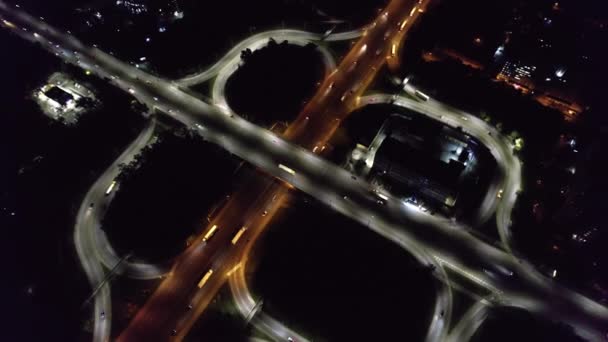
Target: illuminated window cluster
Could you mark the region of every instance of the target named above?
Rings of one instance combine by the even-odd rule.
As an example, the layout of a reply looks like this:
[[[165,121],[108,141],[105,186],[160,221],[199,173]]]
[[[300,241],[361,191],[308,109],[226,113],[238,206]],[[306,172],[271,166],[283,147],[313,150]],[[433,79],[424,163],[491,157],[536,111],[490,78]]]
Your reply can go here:
[[[521,64],[517,62],[511,62],[507,61],[501,70],[501,74],[509,78],[520,81],[522,80],[529,79],[533,76],[532,75],[536,69],[536,66],[528,65]]]
[[[116,3],[117,6],[122,6],[126,8],[130,13],[135,14],[140,14],[145,13],[149,10],[148,9],[145,4],[132,0],[117,0]]]

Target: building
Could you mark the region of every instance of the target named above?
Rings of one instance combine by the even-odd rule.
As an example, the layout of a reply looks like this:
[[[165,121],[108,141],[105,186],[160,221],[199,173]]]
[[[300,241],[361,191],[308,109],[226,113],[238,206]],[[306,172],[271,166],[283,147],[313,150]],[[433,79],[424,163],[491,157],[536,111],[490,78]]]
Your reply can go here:
[[[373,183],[397,196],[404,198],[414,198],[419,202],[424,202],[434,207],[442,207],[450,209],[455,207],[464,181],[468,177],[473,176],[478,162],[476,156],[476,146],[470,143],[471,138],[459,131],[432,120],[421,117],[409,117],[397,114],[393,114],[386,120],[371,146],[373,153],[369,174]]]
[[[74,101],[74,96],[60,88],[56,86],[52,86],[49,90],[44,91],[44,95],[52,101],[56,102],[59,107],[67,107],[70,103]]]
[[[506,61],[496,77],[496,79],[503,81],[509,84],[525,93],[531,92],[535,87],[533,79],[534,73],[536,70],[536,66],[527,64],[517,61]]]
[[[44,114],[55,120],[60,120],[64,123],[69,125],[76,124],[81,114],[92,107],[84,104],[87,103],[94,104],[96,100],[94,93],[79,83],[70,78],[67,74],[55,73],[49,77],[47,83],[33,92],[33,98],[38,104]]]

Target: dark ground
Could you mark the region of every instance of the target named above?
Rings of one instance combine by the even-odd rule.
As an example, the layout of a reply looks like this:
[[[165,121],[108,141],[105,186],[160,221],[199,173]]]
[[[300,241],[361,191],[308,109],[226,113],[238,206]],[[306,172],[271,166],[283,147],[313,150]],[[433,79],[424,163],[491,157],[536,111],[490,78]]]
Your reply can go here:
[[[137,134],[142,121],[138,115],[129,111],[128,98],[96,82],[104,108],[86,116],[78,127],[69,129],[52,123],[38,111],[34,103],[23,98],[51,71],[57,70],[58,62],[44,52],[1,31],[0,42],[8,53],[0,54],[0,65],[3,71],[2,97],[5,101],[1,110],[5,134],[0,135],[6,141],[2,166],[3,178],[6,182],[2,195],[1,225],[8,234],[3,251],[8,252],[9,268],[5,271],[12,280],[9,284],[9,306],[15,303],[16,310],[5,309],[10,326],[5,335],[6,340],[57,340],[61,341],[88,340],[79,330],[83,314],[77,310],[89,290],[86,280],[80,270],[72,245],[73,220],[81,198],[97,176]],[[190,18],[204,26],[193,29],[186,24],[171,30],[179,39],[170,35],[155,37],[153,42],[161,42],[144,51],[153,62],[152,69],[172,74],[183,73],[199,65],[207,65],[215,60],[235,42],[247,36],[250,26],[277,28],[281,19],[274,17],[270,20],[257,12],[261,5],[254,2],[246,2],[256,10],[240,10],[241,20],[225,20],[226,16],[215,13],[231,13],[230,2],[219,2],[220,12],[200,11],[206,16],[203,21],[195,15]],[[328,288],[321,288],[312,294],[326,300],[320,305],[307,297],[294,299],[314,307],[309,312],[297,310],[291,314],[293,298],[283,298],[284,317],[294,317],[293,321],[298,321],[298,314],[304,316],[302,323],[314,318],[329,323],[317,333],[322,337],[330,338],[353,327],[366,329],[366,325],[374,326],[375,322],[364,322],[333,330],[340,323],[343,312],[317,310],[328,302],[337,303],[336,307],[353,303],[342,298],[347,293],[337,293],[338,298],[328,298]],[[81,20],[71,12],[65,12],[75,3],[82,4],[82,0],[60,1],[20,0],[23,7],[35,14],[45,16],[52,23],[59,23],[62,28],[73,24],[72,20]],[[347,17],[362,22],[374,16],[369,9],[381,5],[355,4],[345,1],[318,4],[325,12],[337,17]],[[382,288],[378,302],[364,304],[367,315],[374,319],[387,312],[383,301],[397,302],[391,297],[405,295],[397,291],[386,291]],[[541,117],[528,127],[532,139],[538,139],[541,145],[553,141],[542,141],[541,136],[533,137],[534,131],[552,136],[555,122],[549,114],[546,121]],[[321,234],[300,234],[301,238],[293,241],[291,231],[289,236],[281,237],[275,245],[295,246],[301,259],[318,254],[297,246],[311,236],[316,237]],[[489,99],[462,85],[461,80],[447,76],[436,67],[435,75],[442,83],[453,78],[468,99]],[[376,276],[369,268],[356,269],[343,277],[353,283],[363,282],[362,291],[375,291],[377,286],[352,277],[363,272]],[[605,212],[602,186],[592,186],[596,194],[588,202],[595,213]],[[110,42],[132,45],[133,39],[141,41],[141,32],[127,35],[123,33],[118,40],[114,34],[101,37]],[[288,297],[298,285],[295,281],[276,282],[277,274],[273,274],[273,286],[284,287],[282,292],[275,292]],[[504,119],[515,113],[515,118],[528,118],[526,111],[512,110],[505,106]],[[342,260],[344,265],[354,265],[350,258],[361,257],[351,250],[348,259],[337,259],[333,254],[329,260]],[[316,266],[310,274],[316,272],[322,276],[335,272],[341,265],[337,265],[333,270],[323,270]],[[322,285],[338,287],[338,283],[320,284],[308,278],[307,289]],[[123,53],[140,58],[137,43]],[[598,157],[590,158],[588,166],[602,165],[601,150]],[[606,185],[602,181],[602,173],[598,171],[590,184]],[[486,328],[499,334],[504,331],[502,323]],[[357,238],[356,246],[365,249],[370,242]],[[285,270],[299,271],[298,267],[276,268],[283,278]],[[190,1],[189,6],[209,5],[202,1]],[[356,315],[361,308],[349,308],[346,313]],[[600,251],[605,244],[596,242],[592,249]],[[595,108],[595,114],[603,119],[605,111]],[[414,328],[426,330],[427,319]],[[464,20],[462,27],[469,28],[475,23]],[[311,258],[315,265],[323,265],[322,260]],[[33,295],[28,295],[25,289],[32,285]],[[288,1],[294,12],[301,8]],[[44,156],[40,162],[31,161],[38,155]],[[299,274],[285,273],[293,279],[298,279]],[[455,32],[440,25],[437,30]],[[16,171],[25,166],[24,174],[18,175]],[[328,245],[318,255],[331,251]],[[527,340],[524,335],[509,340]],[[338,244],[340,237],[327,240]],[[225,25],[226,30],[217,29],[219,23]],[[292,256],[291,249],[280,255]],[[190,42],[200,42],[194,50]],[[311,239],[315,242],[324,243],[325,239]],[[529,232],[536,227],[531,225],[525,227]],[[305,331],[314,331],[305,323]],[[607,124],[604,118],[597,127]],[[378,250],[385,250],[384,245],[378,245]],[[296,18],[309,15],[297,13]],[[417,276],[412,280],[421,281],[422,277]],[[287,25],[293,19],[285,17]],[[270,234],[268,246],[273,244]],[[364,298],[369,302],[374,302],[373,298]],[[595,87],[602,93],[604,87]],[[541,334],[539,340],[548,340]],[[330,27],[322,25],[320,31]],[[596,134],[597,130],[591,130],[589,134]],[[447,66],[443,71],[454,70]],[[299,260],[305,266],[307,260]],[[437,85],[429,82],[430,88]],[[298,229],[293,229],[294,238]],[[385,261],[384,266],[394,261]]]
[[[231,107],[236,113],[261,126],[270,127],[278,121],[291,122],[297,117],[304,103],[312,97],[316,91],[317,83],[323,79],[325,68],[319,52],[313,44],[303,47],[280,42],[273,42],[266,47],[254,52],[246,58],[244,63],[228,81],[226,88],[227,100]]]
[[[258,247],[259,262],[252,281],[252,292],[264,298],[264,309],[292,328],[315,340],[330,341],[379,341],[402,340],[406,331],[408,340],[416,341],[423,340],[427,330],[435,300],[435,287],[432,275],[403,250],[362,226],[313,202],[306,203],[301,200],[294,200],[293,207],[286,210],[285,218],[280,220],[271,228]]]
[[[558,14],[545,10],[553,5],[552,1],[523,2],[510,0],[494,3],[481,0],[465,0],[460,2],[442,1],[427,13],[410,34],[405,45],[403,75],[409,74],[413,83],[435,98],[483,117],[487,115],[492,125],[501,126],[506,135],[516,130],[524,139],[524,147],[520,154],[523,161],[523,192],[516,204],[513,216],[513,230],[516,249],[542,269],[559,269],[558,281],[604,303],[608,303],[607,257],[604,246],[608,240],[608,230],[605,212],[608,208],[605,196],[608,186],[606,182],[605,149],[608,133],[608,107],[605,100],[605,80],[608,74],[606,45],[596,43],[607,40],[608,34],[604,24],[608,18],[606,3],[594,1],[560,1]],[[561,113],[541,106],[528,95],[523,95],[511,87],[492,80],[503,64],[493,58],[497,47],[505,42],[505,31],[513,31],[505,56],[509,59],[525,58],[538,67],[533,80],[542,85],[547,71],[562,63],[569,63],[567,93],[576,93],[586,108],[576,124],[565,122]],[[485,70],[474,70],[452,60],[425,62],[421,55],[436,48],[450,48],[484,64]],[[543,20],[547,15],[554,20],[547,37],[554,47],[543,55],[535,50],[523,51],[542,30],[528,24]],[[596,229],[585,244],[572,240],[574,234],[581,235]],[[562,140],[576,137],[576,148],[563,147]],[[474,44],[474,37],[482,38],[482,44]],[[577,172],[574,176],[567,170],[573,166]],[[579,62],[584,55],[589,62]],[[523,19],[526,23],[516,24]]]
[[[168,131],[161,135],[161,141],[145,154],[141,168],[130,173],[123,181],[103,221],[103,227],[116,250],[120,255],[132,251],[136,257],[153,262],[166,262],[183,250],[188,236],[199,231],[207,223],[206,218],[211,208],[230,192],[233,175],[239,161],[214,145],[206,143],[199,138],[186,137],[181,138]]]
[[[471,342],[479,342],[492,341],[496,342],[519,341],[548,341],[571,342],[583,342],[583,340],[574,335],[570,328],[539,319],[524,311],[508,308],[510,309],[493,309],[484,323],[472,338]]]
[[[172,77],[183,76],[213,63],[239,41],[257,32],[284,27],[307,30],[315,32],[324,32],[334,25],[322,22],[333,18],[349,20],[338,27],[337,32],[357,28],[371,20],[376,14],[375,10],[384,6],[388,1],[378,0],[355,3],[343,0],[328,2],[324,1],[282,0],[250,1],[218,1],[214,2],[189,0],[177,1],[184,14],[184,18],[175,22],[163,24],[157,15],[129,15],[115,7],[113,2],[76,0],[42,3],[37,0],[23,0],[19,2],[28,12],[42,16],[51,23],[70,30],[78,37],[90,44],[94,43],[105,50],[114,52],[117,57],[137,63],[140,57],[147,57],[147,63],[141,63],[144,67],[163,76]],[[93,16],[98,11],[104,18],[100,21]],[[161,26],[166,26],[166,31],[161,33],[157,30]],[[151,37],[150,43],[145,41],[145,37]],[[86,21],[93,23],[92,27],[87,25]]]
[[[4,76],[2,90],[4,102],[1,111],[3,147],[2,178],[5,182],[2,193],[1,225],[9,236],[4,241],[3,251],[8,251],[9,269],[4,272],[10,276],[12,289],[6,293],[10,306],[15,305],[15,311],[6,309],[10,314],[9,322],[14,321],[4,333],[19,338],[11,339],[5,335],[6,340],[36,340],[75,341],[88,338],[80,331],[81,321],[89,315],[80,311],[80,306],[91,290],[79,264],[73,245],[74,218],[84,194],[104,169],[138,133],[144,118],[130,110],[130,99],[120,92],[94,79],[89,79],[103,104],[97,111],[84,114],[79,124],[69,128],[61,125],[44,116],[34,102],[27,98],[34,88],[43,84],[49,74],[62,68],[62,64],[31,44],[1,31],[0,36],[1,45],[12,53],[0,55],[0,67]],[[29,286],[33,294],[26,293]]]

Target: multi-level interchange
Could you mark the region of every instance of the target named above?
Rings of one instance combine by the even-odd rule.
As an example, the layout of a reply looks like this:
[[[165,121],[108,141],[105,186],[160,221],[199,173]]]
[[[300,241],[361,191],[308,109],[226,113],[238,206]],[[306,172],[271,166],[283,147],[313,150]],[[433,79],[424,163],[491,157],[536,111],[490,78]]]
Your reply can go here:
[[[119,171],[117,165],[128,162],[141,148],[153,142],[154,120],[150,120],[139,136],[101,176],[84,198],[76,222],[74,240],[80,260],[93,290],[94,341],[109,341],[112,327],[110,285],[104,281],[109,271],[139,279],[163,278],[161,284],[118,337],[119,341],[182,340],[221,287],[228,283],[237,307],[244,318],[272,340],[303,341],[307,338],[266,314],[249,290],[245,275],[249,251],[282,204],[296,191],[302,191],[402,247],[423,263],[434,269],[433,273],[442,283],[427,336],[428,341],[461,341],[471,337],[486,316],[486,308],[494,306],[514,306],[572,326],[577,334],[592,341],[605,340],[608,332],[608,309],[541,274],[512,250],[510,240],[510,219],[521,181],[521,163],[513,153],[512,142],[482,120],[429,98],[414,100],[417,90],[408,83],[403,90],[413,97],[388,94],[366,95],[366,91],[382,66],[393,68],[399,64],[399,48],[413,22],[426,10],[429,0],[392,0],[370,25],[356,31],[323,35],[295,30],[279,30],[259,33],[243,41],[206,71],[178,80],[170,80],[148,74],[94,47],[85,45],[72,35],[58,30],[12,6],[0,1],[0,15],[4,29],[41,46],[65,61],[85,69],[128,93],[157,113],[169,116],[260,170],[248,173],[243,191],[234,193],[204,230],[199,243],[192,244],[170,265],[141,264],[116,255],[100,226],[103,210],[112,199],[107,193]],[[485,145],[497,162],[499,171],[479,209],[478,222],[482,224],[495,214],[502,245],[490,245],[469,233],[469,228],[439,213],[431,213],[388,193],[379,193],[364,179],[324,159],[321,155],[329,140],[345,118],[356,109],[371,103],[387,103],[411,109],[447,126],[457,127]],[[291,43],[303,45],[318,41],[356,40],[342,61],[336,63],[330,53],[323,53],[328,72],[316,93],[281,136],[243,119],[229,107],[224,95],[226,80],[236,70],[242,49],[258,49],[271,38],[286,39]],[[459,322],[451,322],[452,294],[454,285],[445,270],[456,273],[491,295],[470,294],[478,300]],[[203,101],[183,89],[215,78],[210,102]]]

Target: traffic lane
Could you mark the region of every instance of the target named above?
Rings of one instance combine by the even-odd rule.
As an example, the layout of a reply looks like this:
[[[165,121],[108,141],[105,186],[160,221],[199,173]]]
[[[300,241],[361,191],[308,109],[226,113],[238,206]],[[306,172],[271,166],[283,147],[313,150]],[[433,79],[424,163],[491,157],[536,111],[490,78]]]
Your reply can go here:
[[[251,294],[245,276],[245,271],[251,250],[264,230],[268,222],[262,222],[257,225],[258,231],[250,238],[243,242],[246,245],[240,250],[240,254],[237,258],[238,261],[229,276],[229,283],[234,301],[242,317],[248,320],[250,324],[271,338],[282,341],[291,338],[297,341],[304,342],[308,340],[294,331],[290,329],[278,320],[261,311],[262,307],[256,307],[256,303]],[[276,201],[281,201],[278,203],[286,203],[289,199],[289,193],[287,187],[282,187],[276,194]]]
[[[490,279],[483,273],[475,272],[474,276],[478,278],[484,279],[486,283],[491,283],[494,287],[498,287],[505,291],[502,297],[514,299],[521,298],[527,299],[532,298],[542,298],[543,306],[530,306],[529,303],[524,302],[521,306],[526,309],[540,314],[555,320],[564,321],[571,324],[576,327],[585,334],[585,332],[591,332],[595,334],[601,334],[601,327],[606,326],[606,318],[599,318],[595,319],[595,313],[581,307],[580,303],[571,300],[573,299],[565,295],[572,292],[561,293],[533,286],[524,286],[522,290],[518,283],[520,280],[498,276],[497,279]],[[478,256],[473,255],[463,262],[467,266],[473,265],[473,269],[479,269],[488,265],[477,263]],[[457,250],[458,258],[448,255],[442,255],[444,258],[462,260],[462,254],[461,250]],[[431,249],[431,252],[440,255],[445,251]],[[394,230],[383,232],[389,237],[394,231]],[[556,307],[561,307],[566,308],[557,310]],[[373,218],[369,225],[373,225]],[[532,268],[529,272],[535,272]],[[547,290],[549,295],[544,294]],[[558,313],[553,316],[552,312]],[[562,304],[555,305],[558,302]],[[570,314],[574,312],[578,314]],[[521,271],[516,269],[517,272]],[[514,301],[519,302],[522,300]]]
[[[224,250],[222,258],[218,260],[214,263],[215,270],[213,274],[218,276],[209,278],[209,287],[212,291],[202,291],[196,292],[192,298],[192,302],[195,303],[196,308],[189,313],[182,316],[176,328],[179,332],[178,337],[182,334],[186,334],[205,309],[215,293],[227,280],[227,273],[232,270],[240,262],[242,255],[242,251],[246,241],[256,241],[274,215],[280,210],[288,190],[282,182],[258,172],[251,177],[247,177],[248,182],[254,182],[264,186],[263,191],[250,191],[256,197],[255,201],[248,201],[249,209],[241,214],[245,221],[242,227],[247,227],[247,228],[236,243],[230,242],[229,248]],[[234,232],[235,234],[241,227],[238,227]],[[204,288],[208,288],[206,283]],[[249,191],[244,189],[241,191]]]
[[[140,149],[147,144],[154,131],[155,121],[149,121],[136,138],[104,172],[88,191],[82,202],[77,215],[74,233],[74,243],[78,256],[92,289],[96,288],[105,277],[105,272],[99,261],[100,246],[96,244],[95,233],[99,227],[99,218],[105,210],[109,200],[105,193],[107,186],[118,173],[118,164],[131,160]],[[109,338],[111,317],[111,302],[109,285],[104,285],[94,299],[93,317],[94,321],[93,335],[96,340],[105,340]],[[108,269],[112,269],[117,263],[113,263]]]
[[[122,256],[118,256],[109,242],[105,233],[101,228],[101,221],[109,207],[111,202],[114,197],[115,191],[110,194],[106,194],[108,187],[120,172],[119,168],[119,164],[127,164],[132,161],[142,148],[147,145],[153,136],[155,124],[155,120],[149,120],[146,126],[131,145],[121,154],[96,182],[93,186],[83,202],[86,207],[86,225],[84,229],[88,232],[90,245],[87,247],[96,252],[97,259],[107,268],[112,269],[122,258]],[[170,264],[166,263],[162,264],[149,264],[141,262],[134,262],[126,260],[122,262],[123,267],[118,270],[118,274],[123,274],[129,277],[139,279],[151,279],[156,278],[167,272]]]
[[[197,310],[187,310],[188,305],[192,303],[192,293],[198,293],[198,282],[206,272],[214,267],[225,267],[224,263],[217,261],[223,258],[227,246],[231,246],[231,241],[234,235],[245,223],[242,216],[233,213],[242,213],[245,217],[253,215],[262,215],[265,203],[260,200],[259,194],[268,193],[269,180],[260,181],[260,174],[256,172],[258,177],[251,177],[252,180],[241,185],[242,191],[236,192],[191,246],[178,258],[167,278],[159,287],[139,311],[133,321],[121,336],[121,340],[129,340],[133,338],[154,338],[154,336],[169,337],[162,331],[170,333],[185,314],[190,315]],[[203,236],[214,226],[219,227],[206,243],[202,241]],[[200,300],[211,300],[204,295]]]
[[[497,162],[498,168],[490,184],[488,192],[482,201],[478,215],[478,222],[486,222],[497,209],[497,221],[503,242],[510,223],[510,214],[516,199],[515,191],[520,188],[521,180],[521,170],[520,163],[512,153],[512,146],[507,139],[503,138],[501,133],[481,120],[471,115],[442,104],[431,99],[424,102],[416,101],[400,96],[396,98],[390,94],[368,96],[362,99],[360,106],[381,103],[393,103],[398,106],[410,109],[429,117],[453,128],[461,127],[467,132],[487,147]],[[495,195],[502,189],[506,190],[500,201]],[[413,95],[414,90],[408,83],[405,90]]]
[[[475,246],[464,248],[454,248],[454,240],[450,241],[436,240],[431,251],[437,255],[445,257],[449,260],[457,260],[469,270],[475,277],[480,279],[503,292],[505,297],[514,299],[521,298],[528,300],[534,298],[536,303],[540,299],[543,306],[524,306],[524,308],[544,315],[557,320],[561,320],[583,328],[583,330],[590,331],[606,325],[605,308],[602,309],[605,317],[596,317],[597,313],[590,311],[586,306],[581,304],[579,295],[562,287],[545,277],[539,283],[537,279],[531,279],[527,274],[538,274],[533,268],[513,266],[509,269],[514,271],[517,276],[509,276],[494,272],[492,277],[474,270],[494,270],[496,265],[503,265],[508,264],[508,258],[495,260],[484,253],[469,253]],[[427,240],[422,243],[428,246],[432,241]],[[484,263],[480,260],[489,260]],[[416,238],[421,238],[419,233]],[[559,315],[553,315],[557,311]]]
[[[151,85],[143,83],[140,80],[141,85],[141,89],[147,88],[151,90],[161,91],[174,97],[177,97],[178,102],[190,104],[193,110],[198,110],[202,109],[207,112],[211,112],[216,115],[208,115],[207,117],[209,118],[214,116],[220,120],[215,122],[217,123],[226,124],[226,116],[214,112],[213,108],[203,103],[199,100],[191,97],[186,94],[177,91],[172,86],[166,87],[162,87],[161,89],[155,88]],[[246,132],[250,132],[255,133],[250,135],[252,138],[255,134],[259,136],[259,132],[255,132],[257,127],[249,126]],[[143,94],[142,97],[149,99],[150,97],[154,98],[153,94]],[[243,122],[241,122],[241,126],[248,126]],[[138,83],[138,80],[132,80],[133,83]],[[210,126],[208,121],[205,125]]]
[[[499,275],[497,279],[491,279],[481,271],[476,271],[474,275],[492,286],[501,288],[506,292],[523,288],[532,296],[547,290],[553,295],[558,296],[550,302],[561,301],[569,302],[570,300],[543,286],[526,277],[527,273],[538,274],[535,270],[521,267],[514,263],[512,257],[498,249],[481,243],[476,239],[464,234],[460,229],[451,229],[443,232],[436,227],[437,223],[428,215],[420,215],[426,219],[414,226],[408,217],[405,221],[399,212],[391,212],[388,216],[386,210],[379,210],[374,207],[373,201],[369,198],[357,198],[357,193],[350,193],[350,202],[367,203],[350,209],[349,214],[356,216],[366,214],[368,222],[371,226],[373,220],[386,219],[394,229],[398,227],[408,227],[401,232],[406,233],[418,243],[430,249],[432,253],[446,258],[450,260],[458,260],[469,269],[479,270],[488,269],[495,265],[499,265],[522,275],[522,277],[513,278]],[[326,194],[327,189],[333,187],[332,182],[323,183],[323,189],[303,189],[308,193],[326,202],[329,196],[332,201],[341,201],[338,196],[330,196]],[[571,303],[571,309],[586,314],[596,314],[588,311],[578,303]],[[292,184],[299,188],[304,188],[312,182],[300,183],[293,180]],[[385,231],[386,235],[392,235],[395,230]],[[600,318],[600,322],[606,322],[606,317]],[[603,308],[599,310],[605,313],[607,309]],[[332,207],[339,207],[334,203]],[[365,210],[371,206],[372,210]],[[523,281],[524,285],[519,284]],[[546,279],[545,283],[550,280]]]
[[[243,123],[243,125],[247,126],[247,123]],[[252,135],[249,136],[252,137],[256,135],[254,134]],[[227,120],[225,118],[224,116],[224,120]],[[267,167],[269,166],[267,165],[266,165]]]
[[[277,320],[262,312],[258,312],[262,307],[256,307],[256,303],[252,296],[246,283],[245,272],[251,251],[256,244],[258,239],[264,231],[274,213],[269,213],[267,220],[259,220],[255,223],[251,223],[252,234],[247,239],[241,238],[238,242],[243,245],[240,250],[235,262],[235,267],[229,273],[228,279],[233,299],[241,315],[246,319],[257,329],[263,332],[267,335],[278,340],[287,340],[289,337],[302,342],[307,341],[305,338],[293,331]],[[271,201],[276,203],[279,207],[283,204],[288,202],[290,197],[289,188],[286,186],[282,186],[275,191]],[[283,185],[282,181],[278,181]]]
[[[482,120],[465,112],[457,110],[446,105],[433,100],[429,100],[428,105],[438,111],[448,113],[453,115],[445,117],[446,120],[452,119],[452,123],[457,122],[466,131],[475,137],[490,149],[498,163],[501,172],[504,173],[504,177],[499,181],[494,182],[495,187],[487,194],[484,200],[483,205],[487,213],[496,209],[497,213],[497,222],[501,240],[506,248],[510,249],[511,242],[510,225],[510,214],[514,206],[517,196],[517,192],[521,187],[521,162],[513,153],[514,144],[494,128],[490,126]],[[500,200],[495,196],[501,188],[504,192]],[[490,216],[489,215],[479,218],[482,222]]]
[[[129,326],[121,336],[121,340],[129,340],[136,337],[153,339],[157,332],[164,330],[170,332],[175,325],[177,320],[188,306],[192,292],[197,290],[197,285],[202,276],[210,269],[215,259],[221,255],[230,242],[234,234],[243,224],[242,217],[233,213],[245,213],[257,199],[256,194],[262,192],[267,185],[256,180],[248,183],[246,187],[247,191],[240,191],[234,194],[213,220],[206,227],[192,245],[188,247],[175,263],[169,275],[139,311]],[[218,228],[215,234],[207,242],[202,241],[203,237],[215,224]]]
[[[254,317],[251,322],[255,327],[259,329],[263,332],[268,336],[273,336],[276,340],[281,341],[289,341],[289,337],[294,341],[301,342],[305,342],[309,341],[306,338],[291,330],[274,318],[263,312],[261,312]]]
[[[469,341],[478,329],[483,324],[488,313],[488,306],[490,303],[484,299],[482,299],[470,307],[449,335],[447,341],[452,342]]]
[[[70,63],[75,64],[83,68],[88,69],[93,73],[102,77],[116,77],[116,79],[110,79],[111,82],[125,91],[130,89],[128,82],[140,81],[141,83],[148,84],[159,83],[159,79],[149,75],[127,64],[122,62],[111,56],[102,52],[98,49],[86,47],[72,36],[62,34],[43,23],[37,21],[32,17],[22,12],[11,9],[8,11],[3,11],[3,16],[8,17],[20,26],[11,31],[31,41],[36,41],[40,42],[43,48],[48,50],[52,53],[56,50],[55,46],[60,45],[60,51],[69,51],[69,53],[64,53],[58,56]],[[28,28],[25,32],[21,27]],[[35,32],[37,37],[32,36]]]
[[[350,111],[358,93],[363,91],[377,72],[378,68],[386,62],[385,55],[375,55],[374,51],[387,49],[386,44],[391,44],[392,38],[399,32],[398,24],[406,14],[412,15],[410,9],[417,5],[417,1],[407,0],[401,1],[391,1],[385,12],[355,45],[343,60],[335,73],[330,76],[298,117],[285,133],[287,139],[312,150],[316,144],[324,144],[338,127],[339,123]],[[336,123],[333,119],[327,120],[326,116],[318,117],[324,110],[337,118]],[[315,120],[320,120],[319,128],[314,130],[309,127],[317,125]]]
[[[235,46],[218,61],[210,67],[200,73],[186,76],[175,81],[182,86],[190,86],[204,82],[219,74],[224,67],[234,61],[240,61],[241,52],[247,48],[256,49],[267,43],[268,40],[272,38],[276,40],[287,40],[291,42],[292,40],[307,41],[317,41],[321,39],[322,34],[290,29],[282,29],[263,32],[259,33],[244,40]],[[332,34],[325,41],[332,41],[347,40],[356,38],[363,34],[361,30],[350,31]],[[330,59],[330,55],[326,55],[326,59]],[[260,45],[258,42],[264,42]]]

